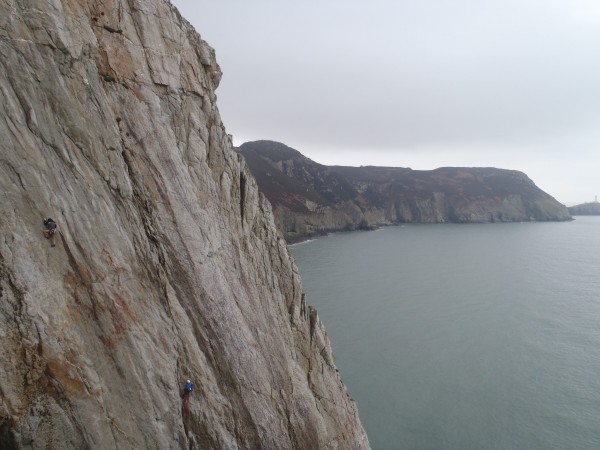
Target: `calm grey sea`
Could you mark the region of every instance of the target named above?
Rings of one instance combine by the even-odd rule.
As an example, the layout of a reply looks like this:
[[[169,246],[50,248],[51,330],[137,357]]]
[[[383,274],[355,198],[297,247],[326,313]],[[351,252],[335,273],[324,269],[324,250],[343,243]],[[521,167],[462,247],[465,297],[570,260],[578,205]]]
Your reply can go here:
[[[578,217],[570,223],[463,224],[407,225],[373,231],[336,234],[290,247],[301,272],[308,301],[316,306],[329,334],[338,366],[351,396],[357,401],[360,414],[374,450],[401,449],[600,449],[600,217]]]

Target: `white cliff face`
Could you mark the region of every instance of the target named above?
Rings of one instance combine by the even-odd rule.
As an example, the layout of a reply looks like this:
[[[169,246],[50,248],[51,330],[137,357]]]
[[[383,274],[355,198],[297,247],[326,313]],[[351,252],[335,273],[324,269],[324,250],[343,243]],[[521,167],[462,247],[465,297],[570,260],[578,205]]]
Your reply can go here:
[[[242,159],[235,154],[217,111],[215,93],[221,74],[212,50],[165,0],[34,0],[28,1],[4,0],[0,5],[0,200],[0,446],[4,448],[84,448],[363,449],[370,448],[353,401],[349,398],[334,363],[327,335],[315,311],[306,304],[297,268],[275,228],[270,205],[258,190]],[[49,216],[56,220],[60,232],[55,249],[42,235],[42,219]],[[187,412],[182,409],[181,390],[187,377],[196,383]]]

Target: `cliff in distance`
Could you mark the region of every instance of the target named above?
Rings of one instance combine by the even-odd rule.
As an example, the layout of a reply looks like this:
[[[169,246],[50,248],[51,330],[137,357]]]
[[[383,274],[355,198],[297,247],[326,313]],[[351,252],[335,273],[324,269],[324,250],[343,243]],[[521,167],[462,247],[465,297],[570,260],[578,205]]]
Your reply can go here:
[[[569,213],[573,215],[600,215],[600,202],[594,201],[595,202],[590,202],[577,205],[570,207],[568,207]]]
[[[270,204],[260,192],[243,159],[235,153],[217,111],[215,90],[222,76],[213,51],[167,0],[3,0],[0,5],[0,186],[0,449],[366,449],[370,447],[356,410],[336,369],[327,335],[315,310],[307,304],[297,269],[275,225]],[[56,247],[43,237],[42,219],[49,216],[58,223]],[[196,387],[186,408],[182,402],[182,386],[189,377]]]
[[[255,177],[261,190],[272,203],[277,224],[289,242],[331,231],[362,229],[398,223],[481,222],[561,221],[572,219],[566,207],[541,190],[522,172],[492,168],[470,168],[448,167],[427,171],[412,170],[408,168],[324,166],[309,159],[296,150],[274,141],[246,142],[237,149],[244,157]]]

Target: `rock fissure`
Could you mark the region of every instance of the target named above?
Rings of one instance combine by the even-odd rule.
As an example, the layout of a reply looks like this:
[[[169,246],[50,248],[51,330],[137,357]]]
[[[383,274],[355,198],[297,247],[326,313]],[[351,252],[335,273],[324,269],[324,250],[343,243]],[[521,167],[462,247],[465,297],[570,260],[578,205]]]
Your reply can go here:
[[[120,34],[124,33],[123,32],[123,30],[121,29],[114,28],[108,25],[102,25],[103,29],[111,33]]]

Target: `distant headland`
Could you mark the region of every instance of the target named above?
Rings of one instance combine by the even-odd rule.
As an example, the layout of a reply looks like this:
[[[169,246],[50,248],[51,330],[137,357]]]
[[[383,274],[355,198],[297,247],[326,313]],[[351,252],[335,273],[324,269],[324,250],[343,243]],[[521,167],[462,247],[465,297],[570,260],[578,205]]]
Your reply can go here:
[[[259,188],[272,203],[277,224],[289,243],[315,235],[344,230],[369,229],[384,225],[403,223],[472,223],[538,221],[565,221],[573,219],[566,207],[537,187],[528,176],[520,171],[490,168],[445,167],[432,170],[413,170],[409,168],[363,166],[359,167],[327,166],[314,162],[296,150],[278,142],[263,140],[243,143],[236,151],[242,154],[258,183]]]
[[[600,215],[600,203],[597,196],[595,196],[595,200],[592,202],[585,203],[573,206],[568,208],[570,215]]]

